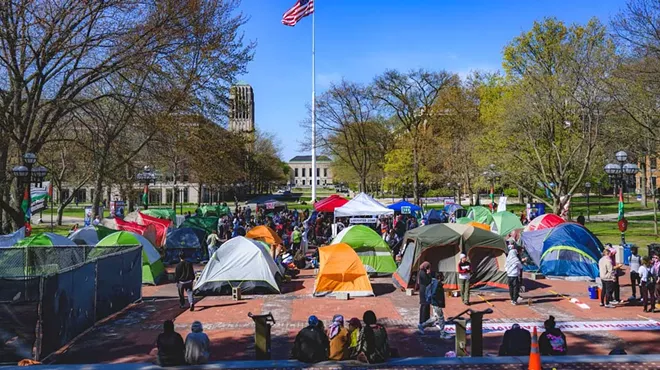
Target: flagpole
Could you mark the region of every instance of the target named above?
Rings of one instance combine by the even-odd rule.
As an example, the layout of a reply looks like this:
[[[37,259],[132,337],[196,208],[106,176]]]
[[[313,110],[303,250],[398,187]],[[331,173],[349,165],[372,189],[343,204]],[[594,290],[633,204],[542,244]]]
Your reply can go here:
[[[311,201],[314,202],[316,201],[316,188],[317,184],[316,167],[316,125],[315,102],[315,17],[316,9],[313,10],[312,17],[312,104],[312,165],[312,184]]]

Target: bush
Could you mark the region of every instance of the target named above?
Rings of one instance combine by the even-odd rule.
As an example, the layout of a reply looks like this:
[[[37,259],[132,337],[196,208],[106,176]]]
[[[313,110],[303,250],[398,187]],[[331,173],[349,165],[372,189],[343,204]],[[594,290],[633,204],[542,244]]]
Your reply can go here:
[[[518,189],[514,188],[507,188],[503,190],[504,195],[510,198],[514,198],[518,197],[519,194]]]

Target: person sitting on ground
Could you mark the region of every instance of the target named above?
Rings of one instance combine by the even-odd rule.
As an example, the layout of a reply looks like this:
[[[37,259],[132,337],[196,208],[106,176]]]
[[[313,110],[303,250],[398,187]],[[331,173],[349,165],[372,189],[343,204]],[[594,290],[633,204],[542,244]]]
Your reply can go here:
[[[363,318],[364,326],[361,330],[358,339],[358,346],[357,351],[358,355],[357,359],[362,362],[373,363],[382,363],[388,360],[390,356],[390,352],[386,330],[383,326],[377,323],[377,319],[375,313],[370,310],[364,313]]]
[[[517,324],[513,324],[512,328],[505,331],[499,351],[499,356],[528,356],[531,349],[531,335],[529,331],[519,326],[521,325]]]
[[[320,322],[316,316],[313,315],[308,318],[308,326],[302,329],[298,334],[295,339],[291,354],[291,358],[307,363],[316,363],[328,360],[329,342],[327,337],[319,325]]]
[[[174,323],[170,320],[166,320],[163,325],[164,332],[158,335],[157,342],[158,354],[157,361],[159,366],[177,366],[184,365],[184,351],[185,349],[184,342],[180,334],[174,331]]]
[[[544,322],[545,332],[540,335],[539,342],[539,347],[541,355],[548,356],[558,356],[567,355],[567,346],[566,337],[559,328],[556,328],[556,324],[554,316],[550,316],[549,319]]]
[[[349,354],[348,348],[350,343],[350,337],[348,331],[344,326],[344,317],[341,315],[335,315],[327,331],[327,335],[329,340],[329,360],[340,361],[347,359]]]
[[[195,321],[191,327],[191,333],[188,334],[185,341],[185,360],[188,365],[195,365],[206,364],[209,360],[210,352],[209,354],[210,341],[206,333],[203,332],[203,327],[200,321]]]
[[[184,252],[180,252],[179,256],[180,260],[175,269],[175,280],[178,290],[180,308],[184,308],[185,299],[183,294],[187,294],[190,310],[190,311],[194,311],[193,283],[195,276],[194,269],[192,263],[185,260],[185,256]]]
[[[349,359],[356,359],[358,355],[357,350],[359,333],[362,327],[360,319],[353,317],[348,322],[348,331],[350,335],[349,352]]]

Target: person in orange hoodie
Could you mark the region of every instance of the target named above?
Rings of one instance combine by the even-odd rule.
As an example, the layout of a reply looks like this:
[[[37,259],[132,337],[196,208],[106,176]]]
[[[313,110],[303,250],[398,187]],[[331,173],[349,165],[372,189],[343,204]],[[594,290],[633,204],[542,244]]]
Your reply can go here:
[[[327,334],[329,341],[329,360],[336,361],[341,361],[347,359],[349,356],[348,348],[350,343],[350,336],[348,331],[344,326],[344,317],[341,315],[335,315],[332,322],[327,330]]]

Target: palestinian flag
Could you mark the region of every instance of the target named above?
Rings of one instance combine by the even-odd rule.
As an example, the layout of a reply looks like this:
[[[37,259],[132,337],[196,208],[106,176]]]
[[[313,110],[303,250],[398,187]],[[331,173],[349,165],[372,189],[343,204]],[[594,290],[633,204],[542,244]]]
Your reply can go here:
[[[619,195],[618,212],[618,220],[620,220],[624,218],[624,204],[623,195],[623,191],[622,187],[619,191]]]
[[[23,200],[21,204],[21,208],[24,214],[26,222],[27,221],[29,221],[31,217],[29,202],[30,194],[27,192],[30,191],[26,188],[24,191],[24,195]]]
[[[145,186],[142,198],[143,205],[146,207],[148,207],[148,199],[149,201],[148,192],[148,186]]]
[[[489,196],[490,195],[491,202],[490,205],[491,213],[495,212],[494,211],[494,186],[491,186],[490,192]]]

